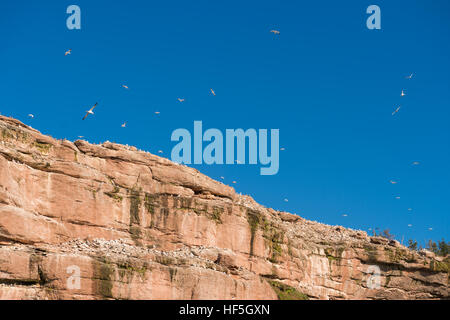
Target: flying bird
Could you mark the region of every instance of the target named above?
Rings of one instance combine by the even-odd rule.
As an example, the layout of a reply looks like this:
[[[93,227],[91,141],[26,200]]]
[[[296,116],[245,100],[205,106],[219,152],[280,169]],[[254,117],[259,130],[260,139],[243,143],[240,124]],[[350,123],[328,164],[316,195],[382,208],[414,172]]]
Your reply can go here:
[[[157,114],[157,115],[161,113],[158,111],[156,111],[155,114]]]
[[[280,31],[276,30],[270,30],[270,32],[276,35],[280,34]]]
[[[405,96],[407,94],[403,91],[405,90],[402,90],[401,95],[401,96]]]
[[[412,78],[414,74],[412,72],[410,75],[405,77],[407,79],[412,79]]]
[[[286,149],[284,148],[280,148],[281,151],[284,151]]]
[[[408,224],[408,227],[412,227],[412,224]]]
[[[216,96],[215,91],[211,88],[210,90],[213,95]]]
[[[288,202],[288,199],[285,198],[284,201],[287,202]]]
[[[224,179],[226,179],[222,176],[219,178]]]
[[[183,98],[178,98],[177,100],[180,102],[184,102],[186,100]]]
[[[34,118],[34,115],[32,114],[28,114],[28,115],[30,118]]]
[[[400,106],[391,114],[394,115],[400,110],[401,106]]]
[[[158,153],[163,153],[163,151],[161,150],[159,150]]]
[[[392,184],[397,184],[397,182],[392,180],[388,181]]]
[[[396,196],[395,199],[400,199],[401,197],[400,196]]]
[[[125,128],[127,123],[128,122],[124,122],[121,126],[121,127]]]
[[[95,104],[90,110],[86,111],[86,113],[82,120],[84,120],[89,116],[87,115],[92,114],[93,116],[94,112],[93,111],[95,107],[96,107],[98,103],[96,102]]]
[[[411,164],[414,165],[419,165],[420,163],[421,162],[415,161]]]
[[[236,181],[232,181],[233,184],[236,184]]]
[[[345,214],[342,214],[343,217],[347,217],[349,215]]]
[[[123,88],[128,89],[130,88],[126,85],[122,85]]]
[[[430,231],[432,231],[434,229],[430,227],[430,228],[427,229]]]
[[[65,52],[65,56],[70,55],[72,50],[73,49],[70,49]]]

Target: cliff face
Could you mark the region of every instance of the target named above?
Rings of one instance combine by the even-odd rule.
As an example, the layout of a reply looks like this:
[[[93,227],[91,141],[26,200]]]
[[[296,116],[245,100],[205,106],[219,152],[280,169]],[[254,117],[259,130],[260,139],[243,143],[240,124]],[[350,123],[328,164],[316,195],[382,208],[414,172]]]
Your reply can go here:
[[[334,299],[387,299],[448,298],[448,262],[408,250],[397,242],[368,236],[365,232],[330,226],[305,220],[298,216],[265,208],[249,197],[236,194],[234,189],[203,175],[196,170],[130,147],[109,143],[93,145],[83,141],[75,142],[56,140],[40,133],[16,120],[0,116],[0,299],[268,299],[287,298]],[[373,278],[371,266],[377,266],[381,272],[380,278]],[[379,281],[380,287],[367,286],[371,280]]]

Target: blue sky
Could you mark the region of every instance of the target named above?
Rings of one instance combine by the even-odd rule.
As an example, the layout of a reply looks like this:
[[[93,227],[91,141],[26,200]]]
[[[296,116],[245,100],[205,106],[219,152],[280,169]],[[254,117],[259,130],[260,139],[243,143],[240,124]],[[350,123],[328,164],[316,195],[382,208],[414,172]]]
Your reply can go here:
[[[175,143],[170,141],[171,132],[179,127],[193,131],[193,120],[202,120],[204,129],[280,129],[280,145],[287,150],[280,152],[280,172],[272,177],[259,175],[260,165],[197,165],[200,171],[218,180],[221,175],[240,192],[251,195],[263,205],[298,214],[307,219],[364,230],[371,228],[390,229],[398,240],[413,238],[423,243],[428,239],[450,238],[450,143],[450,3],[446,1],[285,1],[77,1],[3,1],[0,5],[0,55],[1,67],[0,88],[0,113],[17,118],[52,137],[74,140],[81,135],[90,142],[99,143],[107,140],[136,146],[156,154],[160,149],[167,158]],[[71,3],[81,7],[81,30],[68,30],[66,9]],[[381,7],[381,30],[368,30],[366,9],[371,3]],[[99,104],[93,117],[80,121],[85,111],[98,100]],[[395,116],[390,115],[398,105],[403,106]],[[281,35],[270,34],[271,28],[279,30]],[[72,55],[63,55],[67,49],[72,49]],[[216,97],[209,93],[210,87],[216,91]],[[404,78],[414,72],[413,80]],[[127,128],[120,128],[124,121],[128,122]],[[413,161],[421,161],[419,166],[411,165]],[[408,94],[400,98],[402,89]]]

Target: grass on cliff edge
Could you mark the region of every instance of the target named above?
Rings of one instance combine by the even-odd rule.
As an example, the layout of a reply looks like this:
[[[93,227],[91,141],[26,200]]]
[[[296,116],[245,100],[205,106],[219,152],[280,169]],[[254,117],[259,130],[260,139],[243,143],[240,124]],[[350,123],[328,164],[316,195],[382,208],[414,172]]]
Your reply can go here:
[[[277,295],[279,300],[309,300],[309,298],[307,295],[300,292],[296,289],[295,288],[277,281],[270,280],[269,283],[270,284]]]

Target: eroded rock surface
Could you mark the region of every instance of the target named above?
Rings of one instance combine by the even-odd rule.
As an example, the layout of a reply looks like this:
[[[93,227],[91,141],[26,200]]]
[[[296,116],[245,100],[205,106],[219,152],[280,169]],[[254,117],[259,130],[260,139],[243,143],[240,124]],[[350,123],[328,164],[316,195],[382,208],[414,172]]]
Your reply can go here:
[[[448,261],[409,250],[397,242],[368,236],[365,232],[308,221],[298,216],[263,207],[247,196],[238,195],[233,188],[209,178],[196,170],[130,147],[107,142],[99,146],[82,141],[57,140],[44,135],[14,119],[0,116],[0,299],[275,299],[279,298],[340,299],[448,299]],[[378,278],[372,274],[375,270],[381,271]]]

